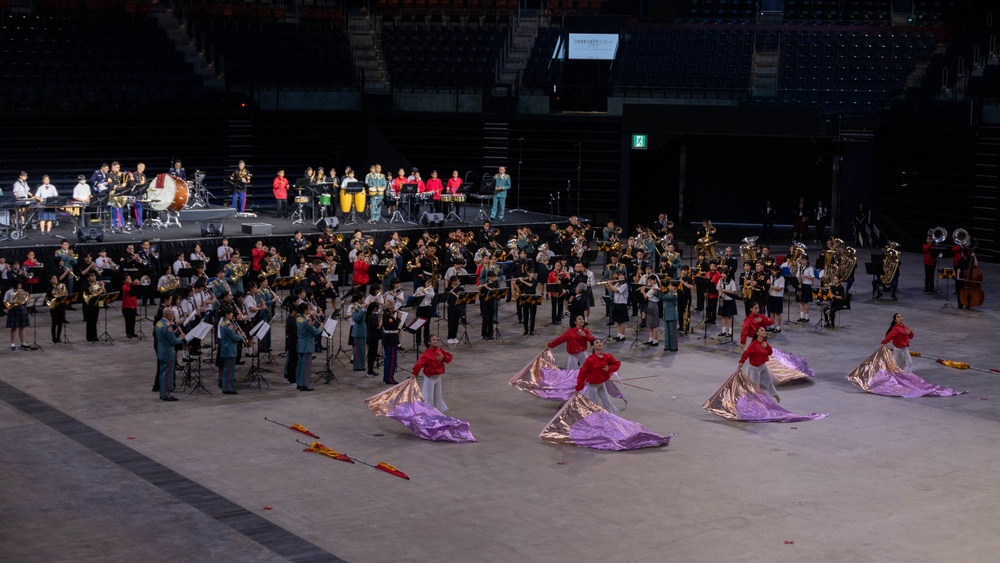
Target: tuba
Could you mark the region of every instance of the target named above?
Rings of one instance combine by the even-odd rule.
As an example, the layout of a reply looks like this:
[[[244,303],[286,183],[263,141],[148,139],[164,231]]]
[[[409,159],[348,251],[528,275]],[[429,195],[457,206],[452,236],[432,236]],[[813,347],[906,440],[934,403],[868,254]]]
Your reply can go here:
[[[889,240],[884,248],[885,256],[883,262],[883,273],[880,278],[881,283],[887,285],[892,282],[898,270],[900,262],[900,254],[898,250],[899,244]]]
[[[45,301],[46,306],[51,309],[58,299],[66,296],[68,292],[66,285],[62,283],[59,283],[53,288],[52,293],[52,299]]]
[[[757,261],[759,249],[756,243],[758,236],[751,236],[744,238],[740,247],[740,253],[743,261],[752,263]]]
[[[708,260],[714,260],[718,257],[716,247],[717,242],[713,238],[713,237],[717,231],[716,227],[709,222],[705,235],[701,238],[697,239],[697,243],[695,247],[695,252],[704,251]]]
[[[28,301],[30,296],[28,292],[22,289],[17,289],[12,297],[11,301],[4,303],[6,310],[10,310],[16,307],[25,305]]]
[[[970,243],[971,239],[967,231],[962,228],[957,228],[953,233],[953,242],[957,245],[963,247],[967,247]]]
[[[143,286],[147,286],[151,285],[151,281],[148,275],[144,275],[138,280],[137,285]]]
[[[932,240],[935,244],[939,244],[946,240],[947,236],[947,230],[943,227],[939,226],[932,229],[928,230],[928,235]]]

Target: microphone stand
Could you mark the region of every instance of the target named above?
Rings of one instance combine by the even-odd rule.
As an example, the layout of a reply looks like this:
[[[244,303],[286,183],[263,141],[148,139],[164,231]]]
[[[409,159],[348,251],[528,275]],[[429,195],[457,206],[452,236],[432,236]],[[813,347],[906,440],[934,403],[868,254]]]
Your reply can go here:
[[[507,210],[508,213],[526,213],[527,211],[520,208],[521,202],[520,196],[521,196],[520,184],[523,149],[523,137],[518,139],[519,143],[518,153],[518,162],[516,182],[517,198],[517,208]]]

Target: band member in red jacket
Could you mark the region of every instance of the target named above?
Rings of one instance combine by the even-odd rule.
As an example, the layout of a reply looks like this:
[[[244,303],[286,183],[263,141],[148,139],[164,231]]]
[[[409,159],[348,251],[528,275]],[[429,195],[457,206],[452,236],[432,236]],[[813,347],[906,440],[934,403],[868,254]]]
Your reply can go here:
[[[592,342],[593,354],[588,357],[581,367],[577,379],[576,392],[582,392],[587,399],[597,403],[598,397],[606,410],[612,413],[617,413],[618,409],[611,403],[605,384],[610,378],[612,373],[616,373],[621,366],[621,362],[608,353],[603,353],[604,342],[596,339]]]
[[[780,398],[777,393],[773,382],[773,378],[767,367],[767,362],[773,351],[771,347],[766,341],[767,333],[764,326],[759,326],[756,331],[756,337],[745,350],[740,359],[739,366],[741,370],[745,362],[750,360],[750,367],[747,371],[747,375],[758,389],[767,392],[774,397],[775,401],[780,402]]]
[[[753,337],[756,333],[758,328],[763,327],[765,328],[774,324],[773,320],[765,316],[760,313],[760,304],[754,301],[750,309],[750,314],[744,320],[740,338],[740,345],[745,346],[747,339]]]
[[[576,320],[575,326],[568,329],[561,335],[554,340],[548,343],[548,348],[555,348],[564,343],[565,343],[568,356],[566,370],[579,369],[585,361],[587,357],[586,351],[588,344],[595,341],[595,338],[585,326],[586,322],[583,316],[578,316]]]
[[[425,402],[431,405],[441,412],[446,412],[448,408],[442,397],[441,377],[445,372],[445,364],[451,362],[453,358],[452,354],[439,348],[439,337],[435,335],[430,338],[429,346],[419,357],[412,370],[414,379],[423,369],[424,375],[422,387],[422,392]]]
[[[893,356],[900,370],[908,373],[912,373],[912,360],[908,348],[911,340],[914,336],[914,332],[903,324],[903,315],[900,313],[896,313],[888,330],[885,337],[881,342],[882,346],[891,342]]]
[[[936,245],[930,234],[928,234],[922,247],[923,255],[923,261],[925,273],[924,288],[924,292],[928,292],[932,293],[935,291],[934,286],[934,276],[937,264]]]

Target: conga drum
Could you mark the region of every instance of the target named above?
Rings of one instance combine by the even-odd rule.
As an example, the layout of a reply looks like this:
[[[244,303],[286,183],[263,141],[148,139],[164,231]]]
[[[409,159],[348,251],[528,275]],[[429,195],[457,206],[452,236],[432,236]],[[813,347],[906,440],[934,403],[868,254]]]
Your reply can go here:
[[[342,212],[346,214],[350,213],[351,207],[351,203],[352,195],[342,188],[340,191],[339,196],[340,205]]]
[[[366,203],[366,195],[363,189],[353,194],[356,212],[364,212]]]

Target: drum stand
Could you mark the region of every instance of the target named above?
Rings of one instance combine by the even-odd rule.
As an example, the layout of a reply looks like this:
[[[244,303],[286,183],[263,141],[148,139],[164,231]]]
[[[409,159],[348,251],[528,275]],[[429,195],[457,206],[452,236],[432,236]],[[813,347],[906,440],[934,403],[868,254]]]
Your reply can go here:
[[[355,202],[354,194],[350,192],[346,192],[350,195],[351,201],[351,206],[350,211],[343,225],[355,225],[359,223],[359,219],[357,213]]]
[[[304,219],[304,208],[303,203],[299,202],[297,205],[297,207],[290,217],[292,225],[297,224],[303,223]]]
[[[389,221],[390,225],[394,223],[398,219],[400,223],[405,224],[407,223],[406,219],[403,214],[400,210],[402,204],[401,199],[402,198],[394,200],[394,211]]]
[[[327,205],[320,205],[319,207],[320,211],[319,216],[315,222],[314,220],[314,226],[318,225],[324,221],[327,217]],[[354,211],[353,206],[353,197],[352,200],[352,211]]]
[[[456,206],[454,201],[449,202],[449,212],[444,221],[448,221],[454,219],[456,222],[465,224],[465,221],[456,213]]]

